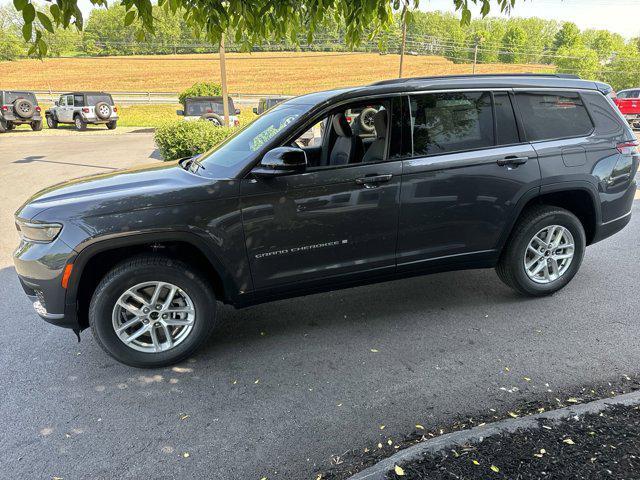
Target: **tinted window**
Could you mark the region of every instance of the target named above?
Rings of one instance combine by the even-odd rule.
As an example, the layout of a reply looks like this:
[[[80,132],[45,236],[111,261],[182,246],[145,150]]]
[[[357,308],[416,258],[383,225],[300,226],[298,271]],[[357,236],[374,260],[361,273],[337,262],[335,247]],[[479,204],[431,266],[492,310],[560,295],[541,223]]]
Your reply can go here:
[[[606,134],[618,132],[624,128],[619,115],[614,104],[605,96],[598,92],[594,92],[592,93],[585,93],[584,98],[588,105],[598,132],[602,134]]]
[[[530,92],[526,93],[517,93],[516,97],[523,120],[526,133],[529,141],[537,141],[568,137],[585,136],[590,134],[593,129],[593,125],[586,109],[577,93]]]
[[[111,96],[107,94],[87,94],[87,101],[88,105],[93,106],[100,102],[104,102],[108,104],[109,105],[113,105],[113,102]]]
[[[413,155],[422,156],[489,147],[494,145],[493,120],[491,101],[491,94],[487,92],[454,92],[450,93],[434,93],[410,97],[410,106],[413,131]]]
[[[5,103],[8,104],[15,102],[18,99],[26,99],[30,101],[35,104],[36,100],[34,94],[26,92],[13,92],[9,91],[5,93]]]
[[[495,106],[497,145],[506,145],[518,143],[520,141],[514,112],[510,97],[507,93],[494,93],[494,104]]]
[[[72,106],[74,105],[73,101],[74,97],[73,95],[67,95],[66,98],[66,102],[67,106]]]
[[[83,106],[84,100],[83,96],[81,95],[74,95],[74,105],[77,106]]]

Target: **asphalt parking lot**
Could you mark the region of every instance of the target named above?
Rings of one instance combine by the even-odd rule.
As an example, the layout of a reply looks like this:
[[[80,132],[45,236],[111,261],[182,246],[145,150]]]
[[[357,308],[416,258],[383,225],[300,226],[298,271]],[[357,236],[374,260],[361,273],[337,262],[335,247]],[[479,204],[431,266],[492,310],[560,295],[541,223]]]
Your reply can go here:
[[[193,360],[169,369],[138,370],[118,364],[104,354],[86,331],[78,345],[73,334],[40,321],[20,288],[9,256],[17,241],[12,214],[32,192],[63,179],[156,161],[151,134],[130,132],[117,135],[84,134],[54,137],[30,137],[17,132],[0,138],[0,162],[3,184],[0,194],[0,369],[0,469],[8,478],[51,479],[124,478],[311,479],[350,449],[367,447],[411,430],[417,422],[429,428],[446,423],[451,417],[513,407],[549,389],[561,391],[640,372],[640,304],[638,268],[640,251],[640,202],[636,201],[632,223],[618,235],[588,249],[581,271],[568,287],[550,298],[523,299],[501,284],[493,271],[453,272],[289,300],[238,310],[221,308],[222,324],[208,345]]]

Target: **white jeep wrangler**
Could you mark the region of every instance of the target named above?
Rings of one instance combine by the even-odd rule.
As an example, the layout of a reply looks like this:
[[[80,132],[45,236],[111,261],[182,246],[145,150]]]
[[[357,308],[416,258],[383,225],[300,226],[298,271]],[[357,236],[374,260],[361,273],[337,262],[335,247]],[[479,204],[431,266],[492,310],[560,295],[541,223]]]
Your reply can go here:
[[[46,119],[48,127],[54,129],[61,123],[74,124],[77,130],[85,130],[88,124],[106,124],[107,128],[112,130],[116,128],[118,119],[117,110],[110,94],[102,92],[73,92],[61,95],[59,100],[55,102],[55,106],[45,112]]]

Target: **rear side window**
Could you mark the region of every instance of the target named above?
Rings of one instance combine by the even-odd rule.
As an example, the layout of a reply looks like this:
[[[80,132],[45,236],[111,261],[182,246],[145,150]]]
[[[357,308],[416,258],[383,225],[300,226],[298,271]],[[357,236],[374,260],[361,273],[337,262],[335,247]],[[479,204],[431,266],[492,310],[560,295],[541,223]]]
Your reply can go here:
[[[95,106],[97,103],[102,102],[106,103],[109,105],[113,105],[113,102],[111,96],[107,94],[87,94],[87,101],[88,105],[93,106]]]
[[[524,128],[529,141],[536,141],[556,139],[569,137],[588,136],[593,130],[593,125],[579,94],[575,93],[555,92],[517,92],[516,98],[524,124]]]
[[[496,121],[496,133],[497,139],[496,143],[499,145],[506,145],[515,144],[520,142],[514,111],[509,94],[498,92],[494,94],[494,102]]]
[[[83,95],[74,95],[74,106],[83,106],[84,102],[84,100]]]
[[[494,145],[493,117],[491,99],[491,94],[487,92],[452,92],[448,93],[433,93],[410,97],[410,109],[413,133],[413,156],[424,156],[489,147]]]
[[[605,96],[598,92],[584,93],[583,97],[588,106],[595,124],[598,133],[603,134],[617,133],[623,131],[626,126],[626,121],[623,124],[616,106]]]

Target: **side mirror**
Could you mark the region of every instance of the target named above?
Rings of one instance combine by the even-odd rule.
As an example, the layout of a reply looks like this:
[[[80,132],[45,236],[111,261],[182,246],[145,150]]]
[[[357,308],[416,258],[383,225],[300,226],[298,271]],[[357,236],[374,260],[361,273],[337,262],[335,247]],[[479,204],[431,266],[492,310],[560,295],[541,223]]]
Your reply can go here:
[[[237,108],[235,110],[235,115],[239,115],[241,112],[241,110]]]
[[[253,107],[253,109],[252,109],[254,114],[258,115],[258,109],[257,107]]]
[[[293,147],[278,147],[267,152],[262,159],[259,165],[252,170],[253,174],[258,177],[270,177],[300,172],[304,171],[307,166],[307,159],[306,154],[302,149]]]
[[[184,110],[178,109],[177,111],[176,109],[176,114],[180,116],[184,116]]]

